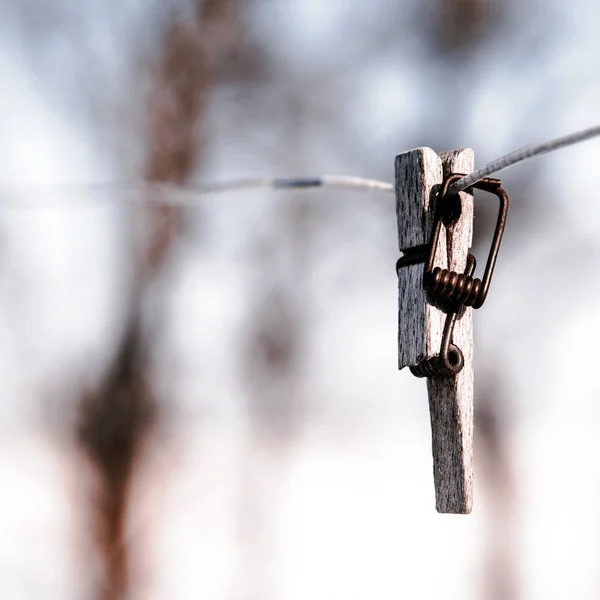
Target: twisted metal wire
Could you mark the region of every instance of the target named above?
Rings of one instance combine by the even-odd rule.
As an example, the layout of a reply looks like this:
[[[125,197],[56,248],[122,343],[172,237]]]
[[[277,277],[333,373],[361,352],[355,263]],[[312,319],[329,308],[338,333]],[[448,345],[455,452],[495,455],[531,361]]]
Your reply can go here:
[[[546,141],[526,146],[521,148],[491,162],[480,169],[462,178],[454,183],[451,187],[452,190],[459,192],[473,185],[482,179],[523,161],[535,157],[569,146],[579,143],[600,135],[600,124],[584,130]]]

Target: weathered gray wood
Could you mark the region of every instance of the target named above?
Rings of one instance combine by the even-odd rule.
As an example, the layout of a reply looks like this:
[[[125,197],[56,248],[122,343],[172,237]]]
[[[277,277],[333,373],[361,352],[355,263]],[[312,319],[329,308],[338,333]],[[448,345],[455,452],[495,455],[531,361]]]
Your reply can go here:
[[[437,511],[443,513],[470,513],[472,508],[473,490],[473,402],[474,386],[472,309],[468,307],[454,326],[453,341],[462,351],[464,358],[464,367],[456,377],[431,377],[427,381],[430,409]],[[471,193],[461,192],[461,218],[447,233],[447,252],[448,268],[458,272],[464,272],[468,251],[472,243],[473,219],[473,198]],[[441,155],[445,175],[451,173],[471,173],[474,169],[473,150],[465,149]]]
[[[455,377],[442,376],[429,378],[427,383],[431,418],[433,465],[437,510],[441,513],[470,513],[472,506],[473,472],[473,357],[472,310],[467,308],[454,327],[453,342],[462,350],[465,362],[464,369]],[[433,221],[436,185],[442,182],[443,175],[451,172],[470,173],[473,169],[473,152],[469,149],[446,153],[438,157],[431,149],[421,148],[396,157],[396,180],[399,250],[426,243],[430,238]],[[422,286],[423,264],[402,268],[399,274],[399,369],[439,354],[445,317],[442,312],[427,303]],[[473,206],[471,194],[462,192],[461,197],[461,218],[450,230],[443,228],[436,254],[436,265],[463,272],[472,238]]]
[[[431,148],[419,148],[396,156],[396,207],[398,227],[398,244],[401,251],[405,249],[429,243],[433,224],[435,192],[443,177],[442,161]],[[443,313],[427,303],[425,291],[423,289],[423,264],[418,264],[402,268],[398,275],[399,297],[398,362],[399,369],[416,364],[439,353],[445,317]],[[441,260],[440,265],[445,268],[446,254],[445,250],[446,242],[445,230],[442,230],[439,240],[437,253]]]

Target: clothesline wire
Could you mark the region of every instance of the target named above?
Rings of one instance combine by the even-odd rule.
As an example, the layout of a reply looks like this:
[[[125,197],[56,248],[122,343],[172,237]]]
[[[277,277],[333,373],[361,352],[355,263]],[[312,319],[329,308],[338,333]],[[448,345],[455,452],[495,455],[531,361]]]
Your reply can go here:
[[[180,206],[198,206],[197,196],[224,193],[239,190],[270,189],[274,190],[321,187],[330,189],[369,190],[394,192],[393,184],[376,180],[353,176],[323,175],[318,177],[304,178],[277,178],[273,177],[255,178],[243,178],[204,184],[177,185],[167,182],[144,181],[138,182],[85,183],[26,185],[0,185],[0,208],[42,209],[55,207],[48,200],[53,197],[60,199],[62,206],[66,203],[73,206],[88,206],[88,203],[82,203],[80,193],[95,195],[99,192],[105,194],[111,192],[113,201],[121,202],[125,194],[128,201],[135,203]],[[38,196],[42,194],[46,197],[43,204],[38,200],[6,203],[6,197],[12,195],[33,195]]]
[[[283,189],[316,188],[380,191],[394,193],[394,184],[361,177],[334,175],[322,175],[317,177],[301,178],[277,178],[273,177],[255,178],[243,178],[213,183],[183,186],[159,182],[115,183],[82,183],[29,186],[16,185],[0,186],[0,198],[11,192],[23,193],[27,191],[50,192],[59,193],[63,196],[69,192],[83,189],[87,191],[133,192],[150,191],[150,195],[133,195],[133,199],[151,203],[181,206],[192,206],[196,204],[195,196],[249,189]],[[571,134],[523,147],[497,159],[455,182],[452,187],[455,191],[465,190],[484,178],[524,161],[565,147],[574,145],[600,135],[600,124]],[[22,208],[45,208],[38,203],[30,205],[19,203],[10,206]]]
[[[452,188],[457,191],[461,191],[471,186],[484,178],[497,173],[511,166],[529,159],[535,157],[569,146],[577,144],[600,135],[600,124],[571,134],[523,147],[489,163],[483,167],[455,182]]]

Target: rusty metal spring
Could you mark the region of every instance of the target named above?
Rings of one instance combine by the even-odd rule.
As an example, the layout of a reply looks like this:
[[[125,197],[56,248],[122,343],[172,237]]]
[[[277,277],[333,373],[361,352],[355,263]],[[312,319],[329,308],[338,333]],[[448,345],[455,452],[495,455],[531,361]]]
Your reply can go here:
[[[464,363],[464,358],[462,353],[458,347],[453,344],[449,346],[448,358],[449,362],[445,361],[441,355],[435,356],[429,359],[421,361],[419,364],[408,367],[414,376],[422,378],[436,376],[451,376],[455,375],[462,370]]]
[[[430,245],[429,255],[424,273],[424,287],[434,300],[456,307],[465,306],[476,309],[482,306],[487,296],[506,220],[508,205],[508,197],[501,187],[501,183],[498,179],[487,178],[478,182],[475,187],[492,193],[498,197],[500,205],[496,226],[484,274],[482,279],[472,277],[475,266],[475,258],[469,253],[465,273],[460,273],[439,267],[434,267],[435,251],[438,242],[443,220],[452,221],[454,212],[452,200],[457,198],[450,191],[452,184],[459,179],[460,175],[450,175],[444,182],[440,194],[440,206]]]
[[[422,361],[419,364],[409,367],[412,374],[418,377],[447,376],[453,376],[460,372],[464,365],[464,357],[462,351],[455,345],[451,341],[452,334],[456,320],[458,316],[458,312],[451,312],[447,316],[439,355],[430,358]],[[472,263],[469,263],[470,272],[472,274]]]
[[[460,349],[451,342],[455,323],[459,312],[466,307],[478,308],[482,306],[487,296],[505,225],[508,207],[508,198],[501,186],[500,180],[489,178],[482,179],[473,186],[496,195],[499,201],[499,211],[494,234],[484,274],[482,279],[473,277],[476,261],[472,254],[468,253],[464,274],[434,266],[436,252],[442,225],[451,226],[460,215],[460,200],[457,193],[452,191],[452,185],[461,179],[462,175],[454,174],[446,178],[438,195],[439,201],[432,237],[429,246],[422,246],[406,249],[396,265],[396,270],[425,261],[423,285],[429,296],[429,301],[437,306],[447,314],[440,353],[409,368],[416,377],[455,376],[461,371],[464,365],[464,357]]]
[[[485,297],[482,295],[483,287],[481,279],[439,267],[435,267],[431,272],[428,272],[425,278],[425,286],[431,295],[437,299],[448,302],[454,305],[460,305],[477,308],[481,306]],[[474,257],[469,254],[468,257],[474,261]]]

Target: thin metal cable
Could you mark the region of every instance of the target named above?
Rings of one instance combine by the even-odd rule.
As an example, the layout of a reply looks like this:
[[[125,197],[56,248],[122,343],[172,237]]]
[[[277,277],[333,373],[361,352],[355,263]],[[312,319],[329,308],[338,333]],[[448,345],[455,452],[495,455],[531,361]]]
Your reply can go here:
[[[145,182],[137,184],[125,183],[88,183],[74,184],[14,186],[0,186],[0,206],[20,208],[44,208],[37,202],[25,202],[17,201],[10,204],[6,202],[6,195],[16,194],[21,195],[34,193],[43,195],[47,201],[49,196],[58,198],[61,203],[87,205],[81,202],[80,193],[92,194],[114,192],[119,193],[118,201],[123,200],[121,194],[126,194],[127,199],[133,202],[181,206],[198,206],[197,196],[246,189],[288,189],[321,187],[331,189],[365,190],[394,192],[394,185],[386,182],[358,177],[331,175],[324,175],[319,177],[303,178],[248,178],[197,185],[179,186],[171,183],[155,182]],[[46,202],[45,206],[52,207]]]
[[[247,189],[278,189],[317,188],[367,190],[394,193],[394,185],[383,181],[351,176],[323,175],[318,177],[304,178],[248,178],[205,184],[185,186],[159,182],[124,183],[93,183],[28,186],[0,186],[0,206],[7,208],[35,209],[52,208],[48,203],[41,205],[37,202],[6,202],[6,194],[21,194],[34,192],[43,193],[47,200],[49,195],[59,196],[61,202],[78,206],[89,206],[89,203],[82,203],[80,198],[69,203],[67,196],[73,192],[113,192],[126,193],[134,203],[146,203],[181,206],[198,206],[197,195],[219,193]],[[526,146],[497,159],[455,182],[450,188],[456,191],[461,191],[473,185],[482,179],[525,160],[565,147],[579,143],[600,135],[600,125],[544,142]]]
[[[193,186],[188,189],[201,193],[209,193],[227,191],[234,189],[265,188],[279,189],[320,187],[344,189],[364,189],[390,192],[394,192],[394,184],[360,177],[331,175],[323,175],[318,177],[306,178],[260,178],[244,179]]]
[[[470,174],[455,182],[451,187],[454,191],[461,191],[471,186],[486,177],[525,160],[565,147],[570,146],[600,135],[600,125],[574,133],[543,142],[526,146],[491,162],[480,169]]]

